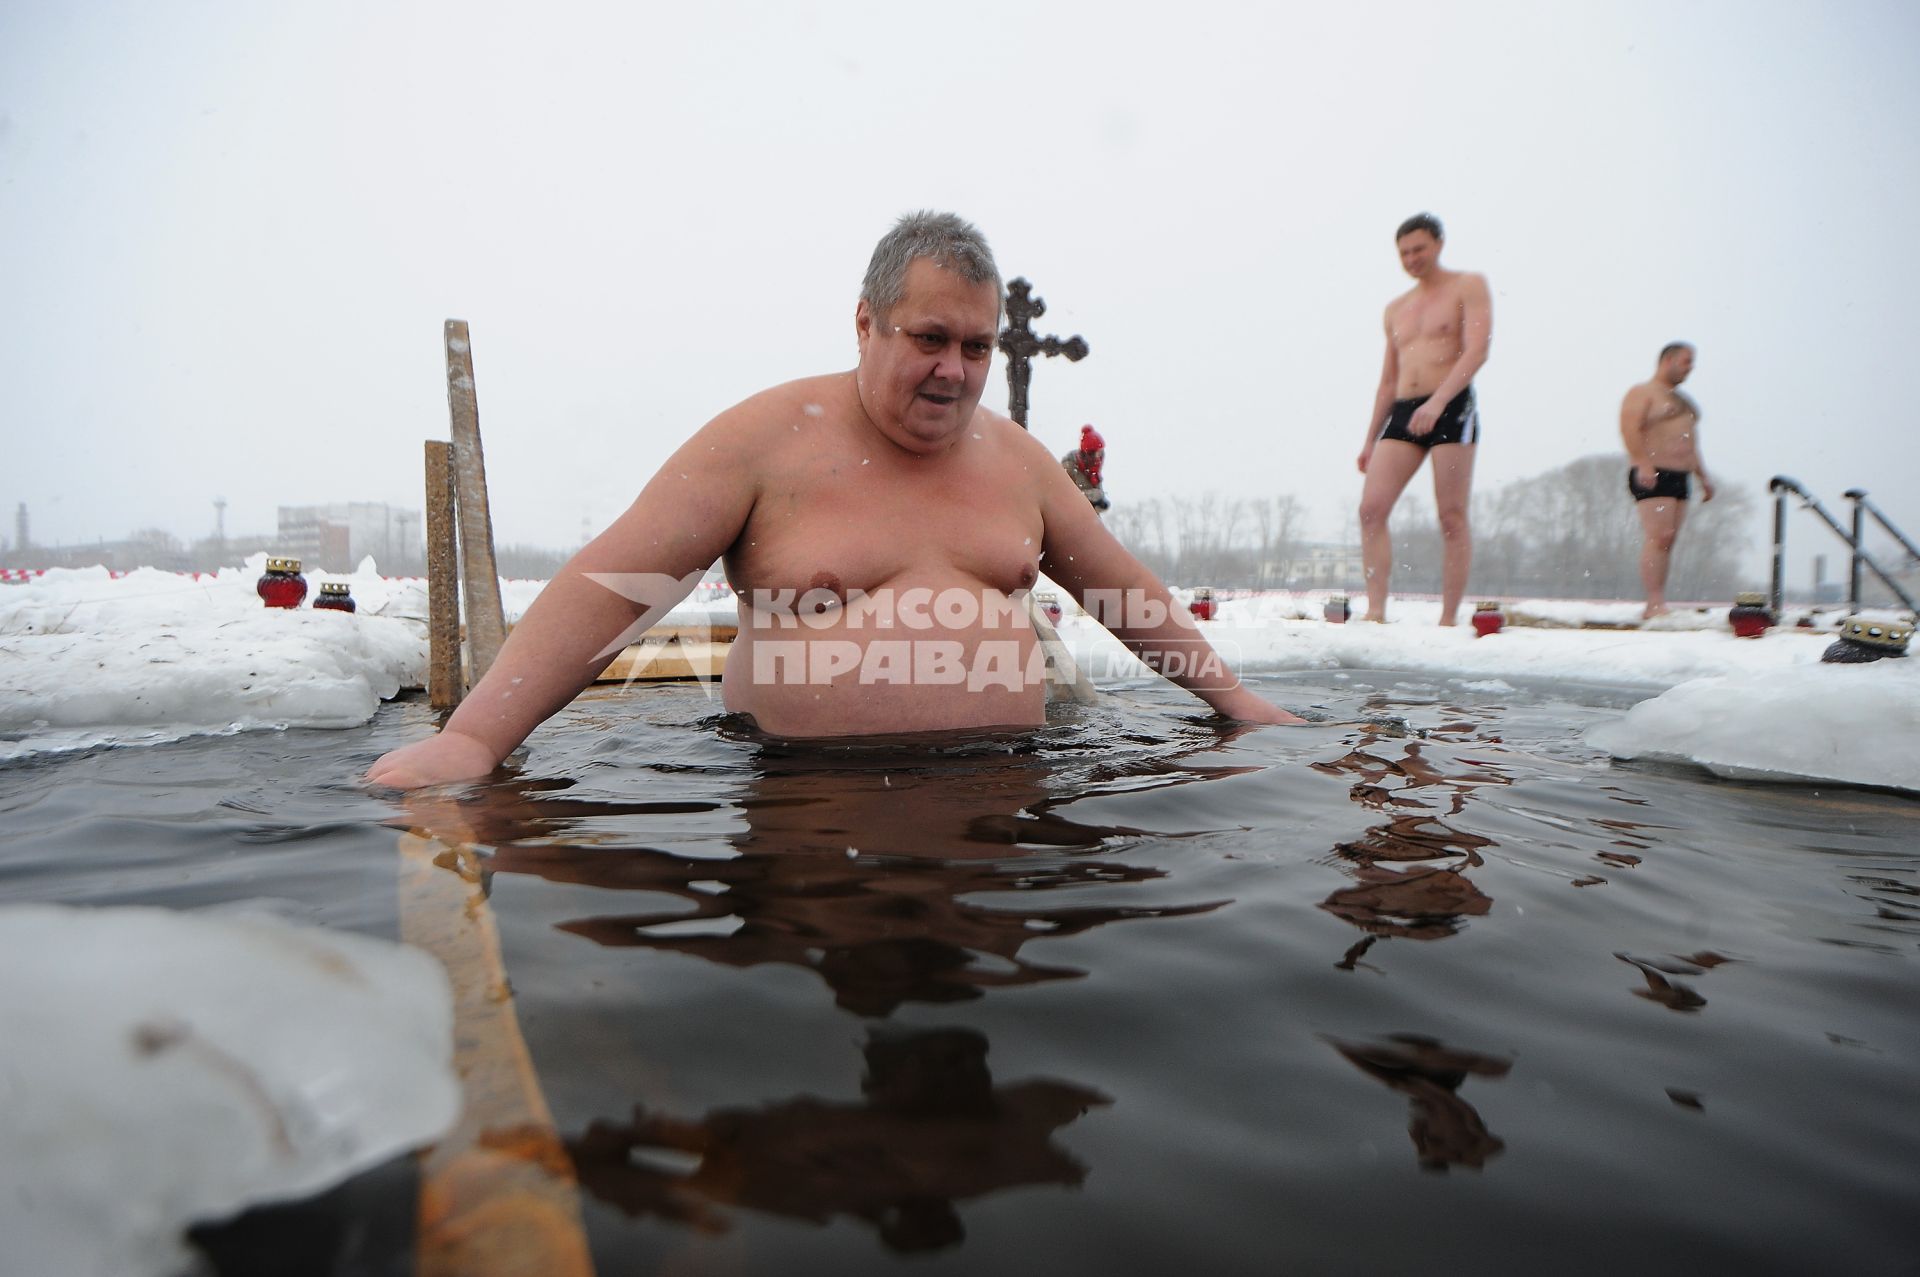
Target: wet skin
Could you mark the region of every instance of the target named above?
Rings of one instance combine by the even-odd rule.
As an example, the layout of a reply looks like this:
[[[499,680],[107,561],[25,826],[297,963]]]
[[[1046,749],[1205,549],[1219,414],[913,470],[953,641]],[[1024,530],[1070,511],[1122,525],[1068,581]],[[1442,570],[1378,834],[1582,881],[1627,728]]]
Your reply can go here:
[[[613,654],[606,647],[675,604],[714,560],[723,558],[743,601],[740,638],[730,653],[724,683],[726,704],[774,735],[812,737],[1041,724],[1046,693],[1030,627],[1007,623],[1003,604],[1045,572],[1078,600],[1090,589],[1125,591],[1138,606],[1108,625],[1133,651],[1189,670],[1173,679],[1224,716],[1257,724],[1301,721],[1240,685],[1158,579],[1108,533],[1077,487],[1040,444],[1009,419],[980,408],[998,319],[998,290],[921,259],[910,264],[902,297],[884,317],[862,302],[854,315],[860,362],[854,371],[788,383],[750,398],[703,427],[667,461],[625,513],[556,575],[512,632],[496,663],[438,735],[377,760],[366,779],[403,788],[487,775],[537,725],[579,693]],[[908,590],[963,605],[914,611],[926,624],[883,630],[856,607],[858,595],[886,594],[901,605]],[[816,591],[817,614],[799,630],[753,608],[757,590],[774,600]],[[958,682],[924,675],[914,643],[930,643],[967,674]],[[802,641],[802,670],[757,658],[757,648],[782,638]],[[868,658],[880,641],[909,644],[881,678]],[[622,592],[595,577],[655,583]]]

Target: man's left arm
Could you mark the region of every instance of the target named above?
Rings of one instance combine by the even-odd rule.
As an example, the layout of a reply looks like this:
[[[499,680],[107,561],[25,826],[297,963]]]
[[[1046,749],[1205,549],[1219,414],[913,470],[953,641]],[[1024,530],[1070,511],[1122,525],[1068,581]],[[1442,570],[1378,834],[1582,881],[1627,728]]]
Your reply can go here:
[[[1047,574],[1153,670],[1206,702],[1223,717],[1252,723],[1297,724],[1304,721],[1246,688],[1164,584],[1108,531],[1077,489],[1048,475],[1043,491],[1043,566]]]

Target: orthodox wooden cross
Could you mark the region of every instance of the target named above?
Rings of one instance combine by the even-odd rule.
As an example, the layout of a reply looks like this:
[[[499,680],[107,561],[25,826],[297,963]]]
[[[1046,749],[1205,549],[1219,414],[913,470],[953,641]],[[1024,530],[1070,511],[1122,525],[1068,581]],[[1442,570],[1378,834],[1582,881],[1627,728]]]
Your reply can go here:
[[[1087,343],[1078,335],[1064,340],[1056,336],[1036,337],[1030,327],[1030,321],[1044,315],[1046,308],[1043,300],[1032,296],[1030,283],[1022,277],[1013,279],[1007,286],[1006,310],[1008,323],[999,336],[999,346],[1006,356],[1009,387],[1009,415],[1024,428],[1027,424],[1028,400],[1032,357],[1036,354],[1051,356],[1064,354],[1070,361],[1079,361],[1090,352]]]

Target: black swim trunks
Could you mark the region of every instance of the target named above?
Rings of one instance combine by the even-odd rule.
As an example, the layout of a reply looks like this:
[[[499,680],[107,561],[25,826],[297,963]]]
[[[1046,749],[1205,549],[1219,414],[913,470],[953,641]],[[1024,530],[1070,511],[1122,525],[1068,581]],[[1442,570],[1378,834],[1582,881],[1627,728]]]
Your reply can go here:
[[[1426,435],[1417,437],[1408,433],[1407,426],[1413,413],[1432,396],[1395,400],[1380,439],[1408,442],[1427,449],[1443,444],[1474,444],[1478,442],[1480,424],[1473,389],[1470,385],[1451,400],[1441,414],[1433,430]]]
[[[1690,499],[1690,471],[1655,469],[1655,483],[1650,487],[1642,487],[1637,480],[1637,468],[1629,467],[1627,478],[1629,491],[1637,502],[1655,498]]]

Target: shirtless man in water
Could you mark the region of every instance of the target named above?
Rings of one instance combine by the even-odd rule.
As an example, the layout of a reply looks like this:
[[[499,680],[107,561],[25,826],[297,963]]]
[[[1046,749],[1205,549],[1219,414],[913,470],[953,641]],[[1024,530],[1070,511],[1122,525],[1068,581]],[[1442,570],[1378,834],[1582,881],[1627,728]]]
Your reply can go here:
[[[1665,592],[1673,547],[1685,515],[1690,492],[1690,475],[1699,477],[1702,502],[1710,501],[1715,492],[1702,463],[1698,441],[1700,411],[1678,388],[1692,372],[1695,358],[1694,348],[1678,341],[1661,349],[1653,378],[1629,389],[1622,403],[1620,428],[1630,462],[1627,482],[1645,535],[1640,568],[1647,601],[1643,615],[1649,619],[1669,612]]]
[[[1422,213],[1405,221],[1395,234],[1402,267],[1416,282],[1415,287],[1389,304],[1385,312],[1385,361],[1358,466],[1365,476],[1359,515],[1370,621],[1384,621],[1392,561],[1388,519],[1405,486],[1430,454],[1437,514],[1443,541],[1443,602],[1440,624],[1454,625],[1468,579],[1472,552],[1467,510],[1480,423],[1471,381],[1489,357],[1491,308],[1488,284],[1482,275],[1445,269],[1439,263],[1444,231],[1436,217]]]
[[[437,735],[387,754],[366,773],[371,782],[404,787],[476,778],[491,772],[532,730],[586,687],[621,643],[676,604],[717,558],[740,597],[740,629],[723,673],[724,704],[775,736],[816,737],[994,727],[1031,728],[1044,724],[1047,680],[1036,637],[1018,600],[1044,569],[1146,662],[1229,718],[1264,724],[1302,721],[1242,686],[1158,579],[1108,533],[1084,496],[1043,446],[1007,417],[979,408],[999,325],[1002,283],[979,231],[953,215],[924,213],[904,217],[876,248],[853,319],[859,355],[855,370],[788,383],[755,395],[706,424],[662,466],[628,510],[557,573],[512,632],[495,663]]]

